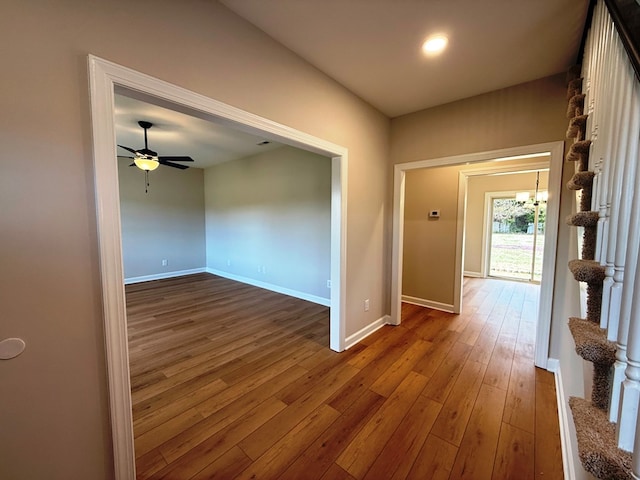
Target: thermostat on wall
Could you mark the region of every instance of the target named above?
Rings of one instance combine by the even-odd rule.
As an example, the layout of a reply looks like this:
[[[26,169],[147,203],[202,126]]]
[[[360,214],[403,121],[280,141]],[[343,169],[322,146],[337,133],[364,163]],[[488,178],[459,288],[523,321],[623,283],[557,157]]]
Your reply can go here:
[[[429,218],[439,218],[440,216],[440,211],[439,209],[429,210]]]

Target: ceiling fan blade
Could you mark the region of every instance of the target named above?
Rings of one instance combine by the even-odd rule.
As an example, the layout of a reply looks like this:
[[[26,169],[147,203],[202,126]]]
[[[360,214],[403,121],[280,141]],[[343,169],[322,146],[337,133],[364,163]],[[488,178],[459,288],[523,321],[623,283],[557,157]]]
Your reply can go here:
[[[187,156],[159,156],[158,158],[160,162],[165,161],[177,161],[188,162],[192,162],[194,161],[191,157]]]
[[[159,163],[162,165],[164,165],[175,168],[182,169],[186,169],[190,168],[188,166],[175,163],[167,161],[162,159],[164,157],[160,157],[159,159]]]
[[[120,147],[134,154],[136,154],[136,150],[132,149],[132,148],[121,145],[117,145]]]

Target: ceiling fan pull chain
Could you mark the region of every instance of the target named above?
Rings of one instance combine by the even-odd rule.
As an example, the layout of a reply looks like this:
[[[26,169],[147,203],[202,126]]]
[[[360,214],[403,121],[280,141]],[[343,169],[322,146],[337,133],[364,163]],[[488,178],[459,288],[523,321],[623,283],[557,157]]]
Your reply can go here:
[[[147,170],[145,170],[145,193],[148,193],[149,182],[148,177],[149,171]]]

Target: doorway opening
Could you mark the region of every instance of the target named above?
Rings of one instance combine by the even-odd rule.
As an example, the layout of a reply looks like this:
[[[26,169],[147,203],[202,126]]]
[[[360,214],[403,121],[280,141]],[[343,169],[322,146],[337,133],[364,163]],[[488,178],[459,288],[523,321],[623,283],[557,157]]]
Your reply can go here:
[[[97,217],[108,379],[115,473],[114,477],[119,480],[135,478],[135,459],[132,421],[124,282],[121,239],[117,157],[114,120],[114,97],[116,89],[121,88],[157,99],[157,103],[181,111],[193,112],[204,118],[282,143],[331,158],[330,319],[329,347],[339,352],[345,349],[346,233],[346,197],[347,149],[343,147],[171,84],[94,56],[88,55]]]
[[[549,168],[548,196],[542,276],[540,287],[540,305],[537,323],[534,362],[539,368],[547,368],[554,282],[554,275],[559,208],[559,194],[561,190],[563,142],[553,142],[526,146],[398,164],[394,168],[394,191],[392,253],[391,324],[401,323],[403,284],[404,236],[405,228],[405,186],[408,173],[414,170],[448,166],[459,166],[457,212],[455,219],[456,230],[455,239],[451,239],[450,243],[455,245],[453,268],[453,302],[450,312],[462,313],[462,299],[464,264],[465,219],[466,213],[468,179],[474,176],[492,174],[503,174],[514,170],[514,165],[506,166],[506,161],[545,157],[545,166]],[[488,166],[472,166],[482,162],[490,162]],[[487,263],[483,261],[482,272],[487,268]],[[527,165],[522,170],[533,166]],[[481,211],[478,217],[483,218]]]
[[[489,246],[487,254],[489,267],[488,276],[521,281],[541,283],[545,241],[545,231],[547,212],[546,198],[548,197],[545,184],[545,190],[541,191],[536,190],[534,197],[529,197],[529,192],[487,192],[485,201],[486,207],[486,220],[488,224],[485,230],[489,237],[485,242]]]

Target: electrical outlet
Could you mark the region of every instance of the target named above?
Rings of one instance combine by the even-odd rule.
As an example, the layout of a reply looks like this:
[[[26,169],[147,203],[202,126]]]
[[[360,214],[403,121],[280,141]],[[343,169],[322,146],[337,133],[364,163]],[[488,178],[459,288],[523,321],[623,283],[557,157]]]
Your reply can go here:
[[[370,307],[370,301],[369,299],[365,299],[364,302],[364,311],[369,311]]]
[[[327,288],[331,288],[331,280],[327,280],[326,286],[327,284]]]
[[[161,264],[163,266],[168,266],[168,260],[166,259],[162,259]]]
[[[227,266],[231,266],[231,260],[229,259],[227,259],[227,263],[226,261]]]

